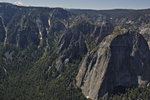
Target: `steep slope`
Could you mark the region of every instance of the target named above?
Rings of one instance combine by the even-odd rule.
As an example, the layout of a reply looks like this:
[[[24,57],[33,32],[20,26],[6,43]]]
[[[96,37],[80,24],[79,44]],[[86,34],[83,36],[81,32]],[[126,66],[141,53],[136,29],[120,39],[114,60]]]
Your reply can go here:
[[[45,8],[25,7],[21,7],[9,4],[3,4],[3,2],[0,6],[0,25],[1,29],[0,36],[1,41],[0,46],[0,86],[0,99],[3,100],[19,99],[39,100],[43,99],[44,100],[67,100],[74,99],[74,100],[78,99],[85,100],[84,96],[79,92],[81,91],[73,86],[73,77],[75,77],[75,71],[77,71],[77,64],[71,64],[65,65],[64,71],[60,73],[60,72],[56,70],[55,66],[56,59],[62,55],[56,53],[58,46],[59,41],[65,32],[67,28],[67,24],[69,23],[69,19],[72,15],[68,12],[60,8]]]
[[[82,91],[84,95],[95,100],[96,99],[103,96],[107,93],[111,93],[115,92],[115,93],[123,91],[124,88],[129,87],[140,85],[143,85],[150,81],[149,73],[150,71],[150,53],[148,45],[146,41],[143,37],[143,36],[138,33],[134,32],[128,32],[126,33],[121,35],[117,35],[117,36],[113,35],[107,36],[100,44],[96,50],[94,50],[88,54],[87,55],[82,62],[80,68],[79,72],[76,78],[77,80],[77,86],[81,87]]]
[[[54,35],[55,32],[59,33],[60,29],[62,31],[65,29],[64,24],[66,24],[66,21],[71,14],[64,10],[60,8],[55,8],[57,9],[51,8],[53,9],[45,8],[40,8],[26,7],[22,7],[16,6],[9,4],[1,4],[1,9],[0,7],[1,14],[0,14],[3,26],[5,30],[5,44],[16,44],[21,48],[27,47],[27,46],[31,44],[35,45],[39,45],[46,44],[46,37],[49,35],[55,36]],[[50,40],[51,42],[55,40]],[[56,36],[58,35],[57,33]]]
[[[1,81],[0,90],[0,95],[1,99],[38,99],[63,100],[74,100],[78,99],[83,100],[85,99],[80,90],[75,85],[75,79],[78,69],[78,65],[83,56],[89,51],[96,47],[102,40],[107,35],[112,33],[114,26],[109,23],[104,23],[101,25],[91,21],[91,19],[86,16],[82,16],[74,15],[60,8],[43,8],[25,7],[21,7],[9,4],[0,4],[0,18],[1,36],[0,51],[1,55],[0,60],[0,70],[1,76],[0,83]],[[11,12],[10,16],[7,12]],[[11,91],[15,90],[12,94]],[[84,18],[87,17],[87,19]]]

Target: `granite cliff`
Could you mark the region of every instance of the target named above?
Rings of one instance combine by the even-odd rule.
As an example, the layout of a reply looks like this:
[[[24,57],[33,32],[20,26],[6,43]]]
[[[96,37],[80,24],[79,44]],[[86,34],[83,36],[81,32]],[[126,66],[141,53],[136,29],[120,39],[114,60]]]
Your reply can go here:
[[[140,85],[143,85],[149,82],[150,80],[149,74],[150,70],[150,53],[148,45],[146,41],[143,37],[143,36],[138,33],[134,32],[128,32],[120,35],[114,36],[113,35],[113,34],[106,37],[99,45],[96,49],[88,53],[81,63],[80,67],[79,72],[76,78],[77,80],[77,86],[81,87],[82,91],[86,97],[93,98],[91,99],[95,100],[99,97],[101,97],[108,93],[119,92],[123,91],[124,88],[129,87]]]

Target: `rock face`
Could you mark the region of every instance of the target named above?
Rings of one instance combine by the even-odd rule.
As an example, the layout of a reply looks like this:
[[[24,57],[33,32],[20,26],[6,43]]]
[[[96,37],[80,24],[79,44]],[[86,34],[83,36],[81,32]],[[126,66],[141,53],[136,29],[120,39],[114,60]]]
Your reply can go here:
[[[91,47],[94,47],[93,45],[95,44],[95,47],[102,41],[102,39],[113,32],[114,28],[112,24],[108,23],[106,23],[101,26],[86,22],[86,21],[81,22],[83,23],[79,23],[65,33],[64,34],[61,38],[61,39],[58,45],[59,49],[58,47],[57,54],[62,53],[62,55],[58,60],[56,64],[56,68],[58,69],[61,68],[62,62],[65,62],[68,58],[70,63],[73,59],[79,59],[81,60],[83,55],[85,55],[88,51],[88,49],[94,49]]]
[[[86,97],[88,97],[94,100],[105,95],[107,93],[111,93],[119,91],[120,90],[115,90],[120,88],[118,87],[131,87],[137,85],[143,85],[150,81],[150,73],[149,75],[150,69],[150,53],[148,45],[145,39],[139,34],[135,32],[128,32],[126,33],[121,35],[113,36],[113,34],[106,37],[100,44],[97,49],[92,51],[93,52],[88,53],[81,63],[79,72],[76,78],[78,87],[81,87],[82,91]]]

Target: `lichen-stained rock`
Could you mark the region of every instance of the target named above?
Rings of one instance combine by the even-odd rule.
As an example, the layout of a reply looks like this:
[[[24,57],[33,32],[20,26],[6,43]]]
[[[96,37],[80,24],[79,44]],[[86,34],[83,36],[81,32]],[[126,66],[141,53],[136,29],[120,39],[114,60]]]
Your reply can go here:
[[[115,89],[119,89],[119,87],[131,87],[137,85],[143,85],[150,81],[150,53],[148,45],[145,39],[141,35],[136,32],[127,32],[127,33],[115,36],[114,34],[107,36],[99,45],[99,47],[94,50],[86,55],[86,56],[81,63],[80,68],[78,74],[76,78],[77,82],[76,85],[81,88],[84,95],[94,100],[105,95],[107,93],[119,92]]]

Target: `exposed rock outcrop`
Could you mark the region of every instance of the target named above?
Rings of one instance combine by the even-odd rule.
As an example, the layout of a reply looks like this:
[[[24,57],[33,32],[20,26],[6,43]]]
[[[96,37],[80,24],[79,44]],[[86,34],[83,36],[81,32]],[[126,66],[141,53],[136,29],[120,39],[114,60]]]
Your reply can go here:
[[[89,51],[96,47],[103,39],[105,37],[113,32],[114,28],[112,24],[110,23],[105,23],[99,26],[92,23],[86,22],[88,21],[83,21],[82,23],[78,23],[78,24],[73,26],[70,30],[66,31],[62,37],[61,38],[58,45],[57,54],[62,53],[62,56],[58,59],[56,63],[56,67],[57,69],[62,67],[62,62],[66,62],[67,58],[69,63],[70,61],[71,63],[72,59],[77,59],[81,60],[84,55]]]
[[[113,34],[108,36],[100,43],[99,47],[86,55],[81,64],[80,67],[77,77],[76,76],[77,83],[76,83],[79,88],[80,86],[84,95],[94,100],[105,95],[107,93],[112,93],[117,91],[115,87],[129,87],[137,85],[141,85],[145,84],[150,81],[150,73],[149,75],[150,69],[150,53],[148,45],[146,41],[143,37],[143,36],[135,32],[127,32],[127,33],[120,35],[115,36]]]

